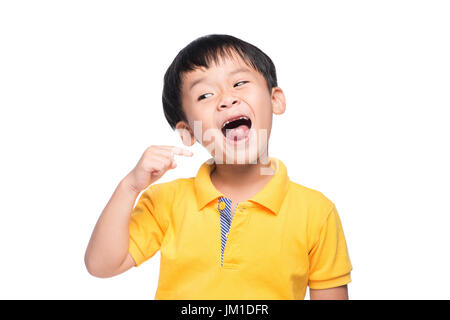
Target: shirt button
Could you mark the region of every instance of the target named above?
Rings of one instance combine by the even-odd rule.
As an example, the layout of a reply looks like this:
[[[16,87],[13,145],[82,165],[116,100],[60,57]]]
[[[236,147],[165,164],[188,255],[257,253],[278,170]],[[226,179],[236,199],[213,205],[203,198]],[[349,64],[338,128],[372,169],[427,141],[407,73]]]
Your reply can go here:
[[[226,206],[227,205],[223,202],[220,202],[219,204],[219,208],[220,210],[224,210]]]
[[[227,232],[226,235],[227,238],[229,233],[229,232]]]

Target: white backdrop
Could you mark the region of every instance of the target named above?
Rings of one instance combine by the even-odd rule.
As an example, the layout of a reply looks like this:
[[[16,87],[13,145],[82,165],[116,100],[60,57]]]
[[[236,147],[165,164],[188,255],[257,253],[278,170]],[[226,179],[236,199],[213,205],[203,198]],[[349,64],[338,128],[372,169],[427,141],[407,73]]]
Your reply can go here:
[[[180,49],[196,38],[211,33],[230,34],[256,45],[270,56],[276,65],[279,84],[286,94],[287,108],[284,115],[275,116],[269,154],[281,159],[286,164],[291,180],[322,192],[336,204],[342,221],[353,266],[349,295],[353,299],[448,299],[450,259],[449,163],[450,53],[450,5],[448,1],[229,1],[0,1],[0,132],[1,136],[0,179],[0,298],[47,299],[92,298],[153,299],[158,283],[159,253],[140,267],[110,279],[93,278],[85,269],[83,256],[94,225],[120,179],[132,169],[147,146],[154,144],[183,145],[164,119],[161,98],[164,72]],[[178,157],[178,167],[168,172],[159,182],[193,176],[209,155],[199,144],[192,147],[194,158]]]

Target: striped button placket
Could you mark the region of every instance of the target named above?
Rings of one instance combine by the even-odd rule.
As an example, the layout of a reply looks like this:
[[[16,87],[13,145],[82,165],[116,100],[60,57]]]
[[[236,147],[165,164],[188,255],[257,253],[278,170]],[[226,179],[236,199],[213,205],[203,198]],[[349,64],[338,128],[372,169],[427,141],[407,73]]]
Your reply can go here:
[[[232,220],[231,211],[232,201],[229,199],[225,197],[220,197],[219,199],[218,206],[218,210],[220,213],[220,218],[221,240],[221,266],[223,266],[223,257],[228,235],[229,233]]]

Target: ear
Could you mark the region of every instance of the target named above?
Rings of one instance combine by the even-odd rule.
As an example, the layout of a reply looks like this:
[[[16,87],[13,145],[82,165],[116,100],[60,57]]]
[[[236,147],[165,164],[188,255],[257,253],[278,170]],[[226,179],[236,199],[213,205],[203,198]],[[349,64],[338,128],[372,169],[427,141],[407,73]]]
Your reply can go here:
[[[193,133],[188,124],[184,121],[179,121],[176,125],[176,130],[179,134],[182,141],[185,146],[192,146],[195,142],[196,141]]]
[[[277,87],[273,87],[275,88],[272,88],[272,98],[271,96],[272,102],[272,107],[273,113],[278,115],[284,113],[286,108],[286,101],[285,96],[281,88]]]

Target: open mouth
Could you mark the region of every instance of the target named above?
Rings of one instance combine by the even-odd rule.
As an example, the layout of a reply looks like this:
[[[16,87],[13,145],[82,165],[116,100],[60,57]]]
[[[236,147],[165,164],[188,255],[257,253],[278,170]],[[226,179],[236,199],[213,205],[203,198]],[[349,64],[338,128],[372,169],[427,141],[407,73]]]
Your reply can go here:
[[[240,116],[226,121],[222,126],[221,130],[223,134],[226,138],[234,141],[238,141],[243,139],[247,137],[252,124],[250,118],[246,116]]]

